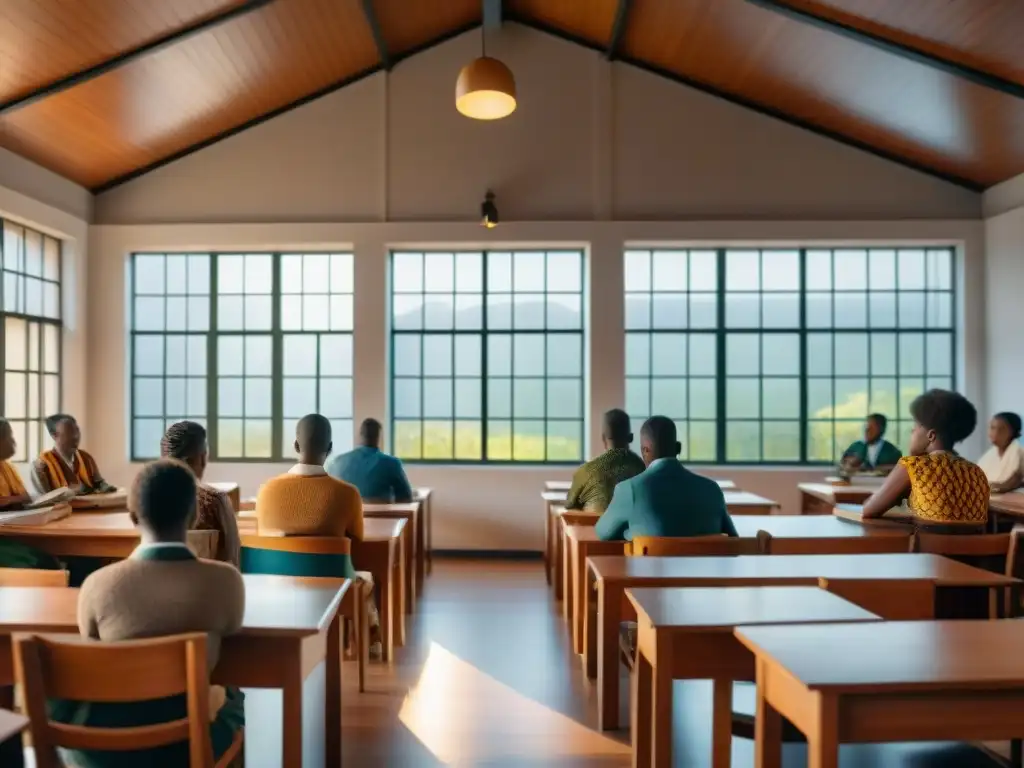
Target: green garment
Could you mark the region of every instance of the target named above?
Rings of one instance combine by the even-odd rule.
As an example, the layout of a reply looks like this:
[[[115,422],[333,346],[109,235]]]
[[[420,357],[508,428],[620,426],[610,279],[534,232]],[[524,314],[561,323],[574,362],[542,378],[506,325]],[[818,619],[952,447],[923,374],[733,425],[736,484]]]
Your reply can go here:
[[[46,553],[16,541],[0,537],[0,567],[9,568],[23,568],[47,570],[57,570],[61,568],[60,563],[54,558]]]
[[[574,475],[565,506],[568,509],[604,511],[610,503],[616,485],[624,480],[634,477],[644,471],[645,465],[640,457],[627,448],[611,449],[581,466]]]
[[[863,441],[856,441],[845,452],[844,457],[855,457],[860,460],[862,466],[871,469],[878,467],[890,467],[896,465],[902,456],[900,450],[893,444],[883,438],[882,445],[875,463],[871,464],[868,457],[868,445]]]

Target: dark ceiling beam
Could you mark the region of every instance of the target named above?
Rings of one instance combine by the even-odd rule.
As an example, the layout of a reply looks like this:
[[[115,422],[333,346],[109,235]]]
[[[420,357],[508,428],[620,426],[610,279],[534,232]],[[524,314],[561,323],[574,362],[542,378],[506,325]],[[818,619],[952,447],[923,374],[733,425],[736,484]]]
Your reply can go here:
[[[345,77],[318,90],[187,147],[147,165],[130,171],[107,181],[91,189],[92,193],[97,195],[177,161],[206,148],[355,83],[382,71],[382,66],[379,64]],[[482,26],[480,21],[473,21],[443,34],[409,50],[395,55],[392,60],[392,67],[418,54]]]
[[[104,75],[137,59],[184,40],[189,37],[206,31],[268,5],[275,0],[250,0],[225,11],[202,19],[137,47],[121,53],[98,64],[51,82],[32,91],[0,103],[0,115],[29,105]]]
[[[362,0],[363,13],[369,27],[375,44],[377,48],[381,64],[381,68],[385,71],[390,71],[393,65],[392,58],[384,35],[380,25],[379,20],[373,5],[373,0]]]
[[[968,81],[989,89],[995,90],[1020,99],[1024,99],[1024,84],[1005,79],[986,71],[967,66],[903,44],[886,37],[793,6],[780,0],[745,0],[751,4],[803,23],[847,38]]]
[[[619,0],[608,45],[606,52],[606,58],[611,61],[615,60],[618,55],[618,50],[625,32],[632,3],[632,0]]]
[[[694,89],[757,113],[774,118],[782,122],[857,149],[902,166],[975,192],[982,192],[985,187],[977,181],[941,171],[847,135],[816,124],[754,100],[719,88],[713,85],[628,56],[619,56],[618,61],[668,80]],[[592,50],[603,51],[604,47],[560,29],[518,14],[505,19]]]

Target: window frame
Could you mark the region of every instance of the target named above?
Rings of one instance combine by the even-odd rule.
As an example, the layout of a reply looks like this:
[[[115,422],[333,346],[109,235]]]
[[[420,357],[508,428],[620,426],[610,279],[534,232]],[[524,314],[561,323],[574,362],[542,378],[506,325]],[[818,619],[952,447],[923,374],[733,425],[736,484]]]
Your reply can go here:
[[[587,249],[581,246],[536,245],[481,248],[464,247],[389,248],[387,266],[388,402],[386,443],[394,453],[396,422],[448,421],[453,425],[453,456],[449,458],[400,458],[404,464],[451,466],[579,466],[588,457],[589,421],[587,410],[589,380],[587,364],[588,322],[587,310],[589,302],[586,268]],[[521,420],[544,422],[545,456],[547,452],[548,424],[552,421],[572,422],[578,419],[551,419],[548,414],[547,383],[553,379],[577,380],[575,376],[550,376],[547,369],[547,338],[549,334],[570,336],[579,334],[580,352],[580,438],[581,454],[578,459],[487,459],[488,437],[488,421],[508,421],[512,426],[512,450],[514,455],[515,395],[513,383],[510,398],[510,413],[508,417],[488,418],[488,360],[490,335],[507,336],[511,339],[512,353],[509,376],[494,376],[514,382],[517,378],[540,379],[544,384],[544,416]],[[480,422],[481,459],[459,459],[454,456],[454,427],[460,419],[454,415],[447,418],[430,419],[423,416],[423,386],[420,390],[420,417],[395,417],[395,379],[412,378],[421,382],[429,378],[422,373],[416,376],[395,376],[395,340],[398,335],[419,338],[422,359],[423,339],[431,335],[451,336],[453,340],[461,334],[480,338],[481,360],[480,387],[480,415],[478,419],[461,419]],[[396,254],[421,254],[424,258],[431,254],[451,254],[455,257],[467,253],[481,255],[481,324],[475,329],[451,329],[396,329],[394,323],[394,299],[396,294],[393,283],[394,258]],[[488,321],[488,295],[514,296],[518,293],[513,285],[508,292],[488,290],[488,254],[510,253],[512,265],[516,253],[552,253],[579,254],[580,292],[548,292],[547,271],[545,263],[543,296],[546,302],[549,295],[579,295],[581,320],[579,329],[550,329],[545,310],[544,327],[534,329],[517,329],[514,320],[515,305],[513,299],[509,310],[511,319],[509,328],[492,329]],[[516,377],[514,369],[514,338],[518,335],[534,335],[545,340],[544,375]],[[424,288],[419,293],[402,292],[397,295],[431,296]],[[453,269],[453,279],[457,285],[457,257]],[[453,353],[453,400],[455,380]],[[435,294],[458,296],[458,290],[449,294]]]
[[[685,463],[706,466],[836,466],[836,461],[809,459],[809,427],[815,423],[831,425],[833,446],[837,435],[836,425],[843,423],[863,423],[865,417],[816,419],[809,418],[808,381],[814,379],[831,382],[834,406],[836,381],[862,377],[868,384],[868,411],[871,412],[872,371],[871,335],[892,334],[896,344],[896,373],[878,377],[896,380],[896,414],[885,414],[890,422],[887,437],[895,439],[899,424],[910,419],[900,415],[900,380],[921,379],[927,392],[929,379],[948,377],[927,372],[929,334],[950,334],[950,386],[956,391],[958,380],[957,344],[960,330],[958,319],[958,247],[954,244],[874,244],[840,243],[789,247],[770,243],[729,246],[693,245],[664,246],[629,244],[622,249],[624,275],[627,252],[647,252],[651,261],[650,290],[629,292],[623,284],[624,307],[631,293],[649,297],[652,314],[648,328],[630,328],[624,311],[623,336],[624,347],[630,334],[644,335],[652,342],[657,334],[710,334],[715,340],[715,459],[684,459]],[[716,322],[713,328],[704,327],[672,329],[654,326],[653,297],[659,293],[653,283],[653,254],[667,251],[716,253]],[[763,276],[764,266],[763,254],[774,252],[796,252],[798,256],[798,324],[793,327],[766,327],[763,322],[763,296],[794,291],[765,291],[760,278],[757,291],[727,290],[727,252],[755,251],[759,258],[759,276]],[[762,367],[757,375],[729,375],[727,348],[730,335],[796,335],[799,341],[798,373],[765,375]],[[730,378],[756,379],[762,400],[765,378],[799,378],[799,411],[795,418],[765,417],[760,404],[758,418],[728,418],[727,389]],[[794,460],[728,459],[727,428],[733,422],[758,424],[761,437],[760,454],[764,454],[764,423],[793,421],[798,427],[799,458]],[[867,367],[863,377],[836,375],[836,339],[851,333],[868,337]],[[843,290],[835,285],[835,257],[839,251],[864,251],[868,256],[865,262],[865,288]],[[726,295],[740,293],[759,296],[759,326],[728,326]],[[867,313],[864,327],[842,327],[836,325],[836,294],[864,293]],[[908,334],[919,334],[923,340],[923,373],[919,376],[899,373],[899,337]],[[900,289],[899,256],[900,251],[921,251],[924,255],[924,288]],[[870,253],[874,251],[894,251],[894,288],[870,289]],[[830,290],[808,289],[807,253],[826,250],[832,255]],[[814,335],[830,335],[832,351],[829,376],[808,373],[808,338]],[[871,293],[893,293],[896,325],[876,326],[870,324]],[[900,326],[900,293],[919,293],[923,296],[924,326]],[[830,326],[808,326],[807,311],[808,293],[826,293],[830,296],[832,319]],[[941,292],[950,296],[950,326],[928,326],[928,294]],[[931,288],[928,254],[935,250],[949,253],[949,288]],[[624,356],[623,380],[646,379],[650,404],[653,382],[659,378],[692,379],[688,369],[686,376],[653,376],[649,351],[647,374],[630,376]],[[633,423],[634,432],[638,437],[640,424]],[[763,346],[758,346],[763,364]],[[685,419],[688,436],[690,419]],[[687,296],[692,292],[688,281]]]
[[[3,375],[0,379],[0,400],[7,419],[12,425],[24,424],[24,444],[19,440],[18,451],[25,451],[25,462],[31,463],[37,457],[28,454],[31,443],[29,430],[36,420],[30,413],[29,376],[35,373],[38,379],[37,403],[39,410],[37,442],[40,451],[46,450],[49,438],[45,424],[47,416],[58,413],[63,406],[64,342],[64,317],[63,308],[65,265],[63,240],[31,226],[0,217],[0,308],[0,318],[3,322],[0,331],[0,360],[3,366]],[[38,278],[42,283],[56,284],[57,292],[56,317],[7,310],[6,285],[7,273],[21,277],[21,305],[27,309],[27,283],[30,276],[25,266],[27,236],[30,232],[39,236],[41,266]],[[25,321],[25,370],[9,368],[7,364],[7,343],[6,322],[9,318]],[[57,402],[55,411],[47,412],[45,394],[47,345],[45,339],[47,326],[56,328]],[[7,373],[21,374],[25,376],[25,417],[6,416]],[[7,265],[7,226],[21,230],[22,269],[9,269]],[[55,242],[57,250],[57,280],[46,278],[46,245],[48,241]],[[38,367],[34,372],[30,365],[31,323],[39,326],[37,342]],[[45,296],[40,294],[41,309],[45,310]],[[20,463],[16,458],[11,460]]]
[[[281,321],[281,296],[354,296],[356,292],[331,294],[282,293],[282,256],[347,256],[351,262],[354,281],[354,250],[348,249],[304,250],[300,249],[200,251],[178,250],[143,250],[131,252],[129,256],[128,328],[129,332],[127,362],[129,397],[129,462],[150,462],[154,457],[137,453],[135,427],[137,419],[169,420],[166,414],[158,417],[138,414],[135,399],[135,383],[138,378],[159,378],[164,384],[164,402],[166,408],[166,382],[168,378],[190,378],[187,372],[179,376],[168,376],[166,361],[166,339],[171,336],[205,336],[205,415],[200,417],[206,430],[210,461],[243,464],[291,464],[296,460],[284,450],[284,427],[292,418],[284,416],[284,382],[286,378],[310,378],[286,376],[283,368],[285,336],[310,336],[317,340],[316,395],[319,406],[321,392],[320,337],[333,335],[348,336],[354,348],[354,316],[350,330],[316,329],[283,329]],[[244,348],[246,337],[269,337],[271,344],[271,390],[270,415],[266,417],[221,416],[219,412],[220,386],[219,343],[221,338],[240,338]],[[269,294],[241,292],[225,296],[269,296],[271,300],[270,329],[218,329],[219,280],[218,259],[223,256],[267,256],[271,257],[271,290]],[[209,260],[209,293],[203,294],[186,292],[184,296],[207,296],[209,300],[206,330],[167,330],[166,299],[169,295],[166,290],[166,259],[171,256],[206,256]],[[243,448],[247,421],[271,421],[271,454],[267,456],[239,456],[221,455],[218,449],[219,420],[241,420]],[[136,374],[135,368],[135,339],[139,336],[157,337],[165,340],[163,369],[159,377]],[[165,260],[165,291],[159,294],[136,294],[136,259],[141,256],[162,256]],[[135,300],[139,295],[159,297],[165,300],[163,330],[137,330],[135,326]],[[245,360],[243,352],[243,374],[223,377],[242,380],[244,398]],[[351,373],[347,378],[355,382],[354,358]],[[346,422],[354,422],[354,401],[353,414]]]

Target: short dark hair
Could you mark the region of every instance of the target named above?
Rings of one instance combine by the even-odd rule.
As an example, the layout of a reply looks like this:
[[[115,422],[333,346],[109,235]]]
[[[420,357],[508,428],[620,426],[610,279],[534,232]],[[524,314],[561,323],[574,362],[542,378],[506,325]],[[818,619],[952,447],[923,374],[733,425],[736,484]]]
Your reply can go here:
[[[296,439],[302,452],[320,454],[329,452],[332,442],[332,431],[330,422],[327,418],[319,414],[308,414],[300,419],[296,427]]]
[[[375,445],[379,442],[382,431],[382,424],[377,420],[371,417],[364,419],[360,426],[359,435],[363,444],[371,444]]]
[[[878,413],[872,413],[867,418],[871,421],[875,422],[877,425],[881,434],[884,435],[887,429],[888,419],[884,414]]]
[[[65,413],[59,413],[48,416],[45,420],[45,425],[50,436],[55,437],[57,429],[61,422],[66,421],[76,422],[74,417]]]
[[[977,422],[977,410],[962,394],[946,390],[932,389],[917,397],[910,406],[911,414],[916,422],[927,429],[934,430],[945,448],[950,448],[968,437],[975,429]]]
[[[1007,424],[1010,429],[1014,439],[1020,438],[1022,431],[1022,420],[1020,416],[1013,412],[998,412],[993,418],[1002,420]]]
[[[176,459],[161,459],[144,465],[132,484],[129,500],[129,509],[140,524],[158,534],[171,534],[190,526],[196,512],[197,492],[195,475],[186,465]]]
[[[629,441],[631,437],[631,425],[629,415],[622,409],[615,408],[607,411],[603,417],[605,436],[614,442],[625,443]]]
[[[162,457],[186,460],[197,456],[206,442],[207,434],[204,426],[192,421],[181,421],[170,426],[165,433],[161,441],[160,450]]]
[[[672,420],[663,416],[653,416],[644,422],[641,431],[641,436],[652,444],[659,456],[673,456],[678,455],[679,449],[676,426]]]

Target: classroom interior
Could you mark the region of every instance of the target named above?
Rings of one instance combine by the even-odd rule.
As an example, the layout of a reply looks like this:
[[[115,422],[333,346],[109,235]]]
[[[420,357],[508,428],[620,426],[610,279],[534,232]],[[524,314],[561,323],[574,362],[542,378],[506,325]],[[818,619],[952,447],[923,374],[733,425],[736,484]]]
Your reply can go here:
[[[993,499],[990,515],[1007,567],[980,568],[919,549],[904,528],[849,520],[877,485],[835,485],[828,479],[870,412],[885,413],[891,440],[904,448],[912,425],[909,402],[931,387],[959,391],[978,409],[978,427],[956,450],[975,461],[990,447],[985,427],[994,412],[1022,412],[1024,285],[1024,6],[1014,0],[878,3],[850,0],[198,0],[167,3],[24,0],[0,11],[0,212],[3,279],[0,400],[19,447],[13,461],[28,483],[32,459],[51,445],[46,416],[71,413],[107,481],[128,487],[171,423],[189,418],[207,426],[211,456],[204,481],[232,489],[243,535],[260,485],[292,466],[295,421],[313,411],[331,418],[335,454],[354,447],[363,418],[382,421],[385,449],[401,457],[417,498],[370,512],[383,554],[373,573],[387,633],[385,662],[337,657],[338,610],[359,613],[356,587],[307,587],[318,617],[299,687],[246,686],[245,765],[252,766],[707,766],[975,767],[1020,764],[1024,684],[1013,522],[1024,515],[1024,494]],[[853,639],[824,634],[810,657],[847,650],[868,676],[873,659],[855,652],[874,643],[945,661],[965,676],[979,657],[988,678],[965,694],[934,680],[877,705],[881,721],[857,729],[872,713],[836,693],[829,701],[849,718],[810,736],[793,710],[784,729],[755,682],[754,668],[767,679],[774,626],[727,632],[728,649],[748,654],[724,705],[714,672],[668,677],[668,736],[661,720],[666,687],[650,683],[656,614],[637,660],[619,658],[617,625],[659,603],[654,591],[745,590],[750,605],[843,605]],[[602,416],[615,407],[629,411],[637,437],[644,418],[666,414],[678,424],[684,465],[722,483],[744,547],[710,556],[630,557],[593,537],[594,518],[560,507],[577,466],[603,452]],[[126,557],[139,539],[128,523],[96,510],[33,526],[0,517],[0,535],[53,544],[54,552]],[[515,111],[499,120],[472,119],[455,108],[459,73],[485,53],[514,76]],[[73,619],[21,619],[49,601],[0,582],[0,657],[14,632],[76,631]],[[913,616],[897,598],[906,586],[909,603],[942,606],[940,591],[970,590],[983,615],[947,631],[943,615]],[[254,579],[260,610],[290,605],[286,586]],[[900,727],[894,708],[925,700],[920,728]],[[873,584],[847,593],[819,579]],[[0,743],[9,717],[0,699]],[[948,654],[927,646],[948,638]]]

